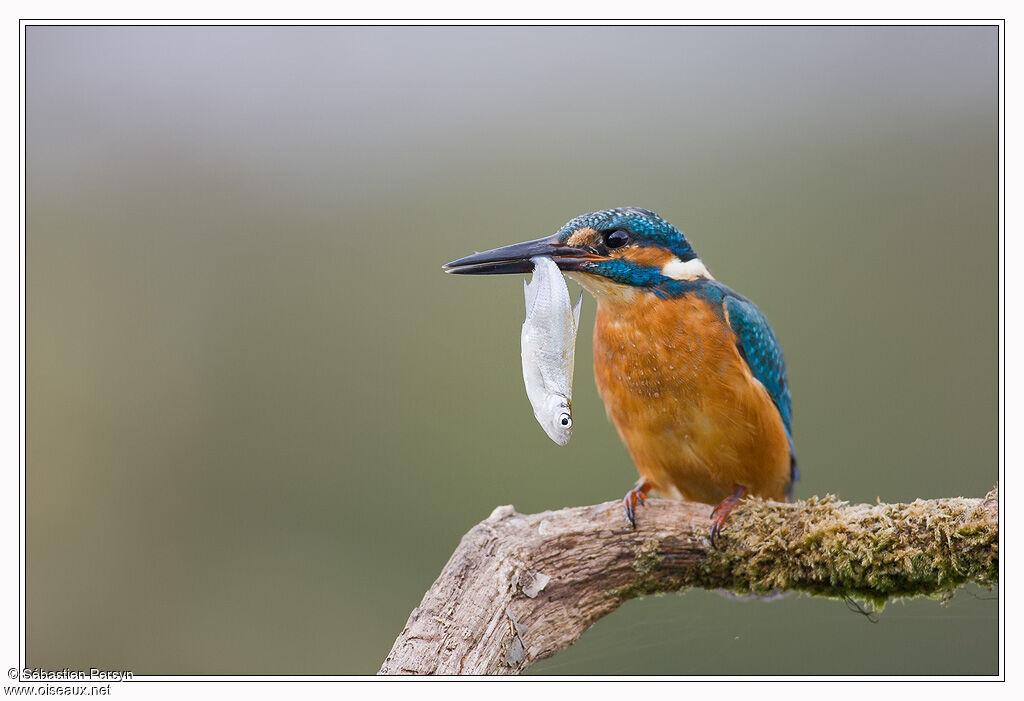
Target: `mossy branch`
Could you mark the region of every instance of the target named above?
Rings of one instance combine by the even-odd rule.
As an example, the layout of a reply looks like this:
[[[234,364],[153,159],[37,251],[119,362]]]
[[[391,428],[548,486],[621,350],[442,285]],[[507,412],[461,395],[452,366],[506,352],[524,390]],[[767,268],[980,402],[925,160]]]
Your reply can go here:
[[[706,505],[653,499],[639,510],[637,530],[627,527],[619,501],[524,516],[506,505],[468,532],[409,620],[380,669],[380,674],[514,674],[572,644],[591,624],[626,601],[639,595],[698,587],[752,595],[794,590],[817,596],[865,599],[878,608],[891,598],[946,595],[968,581],[990,586],[998,583],[998,492],[995,488],[983,499],[955,498],[899,504],[851,505],[830,496],[789,504],[747,499],[733,512],[715,549],[708,542],[710,508]]]

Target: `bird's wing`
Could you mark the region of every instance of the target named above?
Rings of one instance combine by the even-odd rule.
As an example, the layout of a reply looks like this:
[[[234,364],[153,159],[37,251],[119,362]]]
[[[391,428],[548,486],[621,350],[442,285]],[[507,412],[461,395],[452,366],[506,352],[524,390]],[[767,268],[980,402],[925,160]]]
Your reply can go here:
[[[737,347],[755,378],[765,387],[779,411],[787,431],[791,434],[791,400],[787,380],[784,358],[779,344],[772,329],[761,311],[752,303],[747,300],[731,295],[725,295],[723,302],[729,323],[737,337]]]
[[[791,499],[794,483],[800,479],[792,437],[791,423],[792,409],[784,358],[780,346],[770,325],[760,310],[748,300],[726,293],[723,303],[728,321],[737,337],[737,346],[742,357],[755,377],[767,390],[778,410],[785,426],[789,442],[791,462],[791,477],[788,492]]]

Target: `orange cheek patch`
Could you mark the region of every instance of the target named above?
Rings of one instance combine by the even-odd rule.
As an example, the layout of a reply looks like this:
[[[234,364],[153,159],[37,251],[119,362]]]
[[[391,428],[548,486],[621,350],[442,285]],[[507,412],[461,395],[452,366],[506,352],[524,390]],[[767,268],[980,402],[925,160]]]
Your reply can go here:
[[[662,268],[675,257],[669,252],[659,248],[651,246],[631,246],[624,248],[618,257],[623,258],[639,265]]]

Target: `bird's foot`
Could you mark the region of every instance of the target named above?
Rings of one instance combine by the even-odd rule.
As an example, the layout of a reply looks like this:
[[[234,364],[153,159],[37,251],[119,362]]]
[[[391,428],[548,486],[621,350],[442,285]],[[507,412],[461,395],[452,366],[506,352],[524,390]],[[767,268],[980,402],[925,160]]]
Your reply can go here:
[[[711,513],[712,522],[711,535],[711,546],[715,547],[719,535],[729,515],[732,511],[746,494],[746,488],[736,484],[734,491],[717,505]]]
[[[623,502],[626,517],[632,528],[636,529],[635,514],[635,510],[636,506],[643,504],[646,500],[648,492],[653,488],[646,480],[641,480],[636,486],[625,495]]]

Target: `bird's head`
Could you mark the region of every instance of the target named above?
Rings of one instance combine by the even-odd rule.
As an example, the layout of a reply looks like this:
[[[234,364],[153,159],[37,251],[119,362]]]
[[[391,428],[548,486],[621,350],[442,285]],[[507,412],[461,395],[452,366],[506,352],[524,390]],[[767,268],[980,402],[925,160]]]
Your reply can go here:
[[[628,299],[637,292],[646,290],[662,296],[669,294],[673,285],[685,280],[711,277],[681,231],[651,211],[632,207],[603,210],[582,215],[572,219],[551,236],[477,253],[448,263],[444,267],[447,272],[459,274],[485,274],[526,273],[532,270],[531,257],[548,256],[563,270],[599,299]]]

